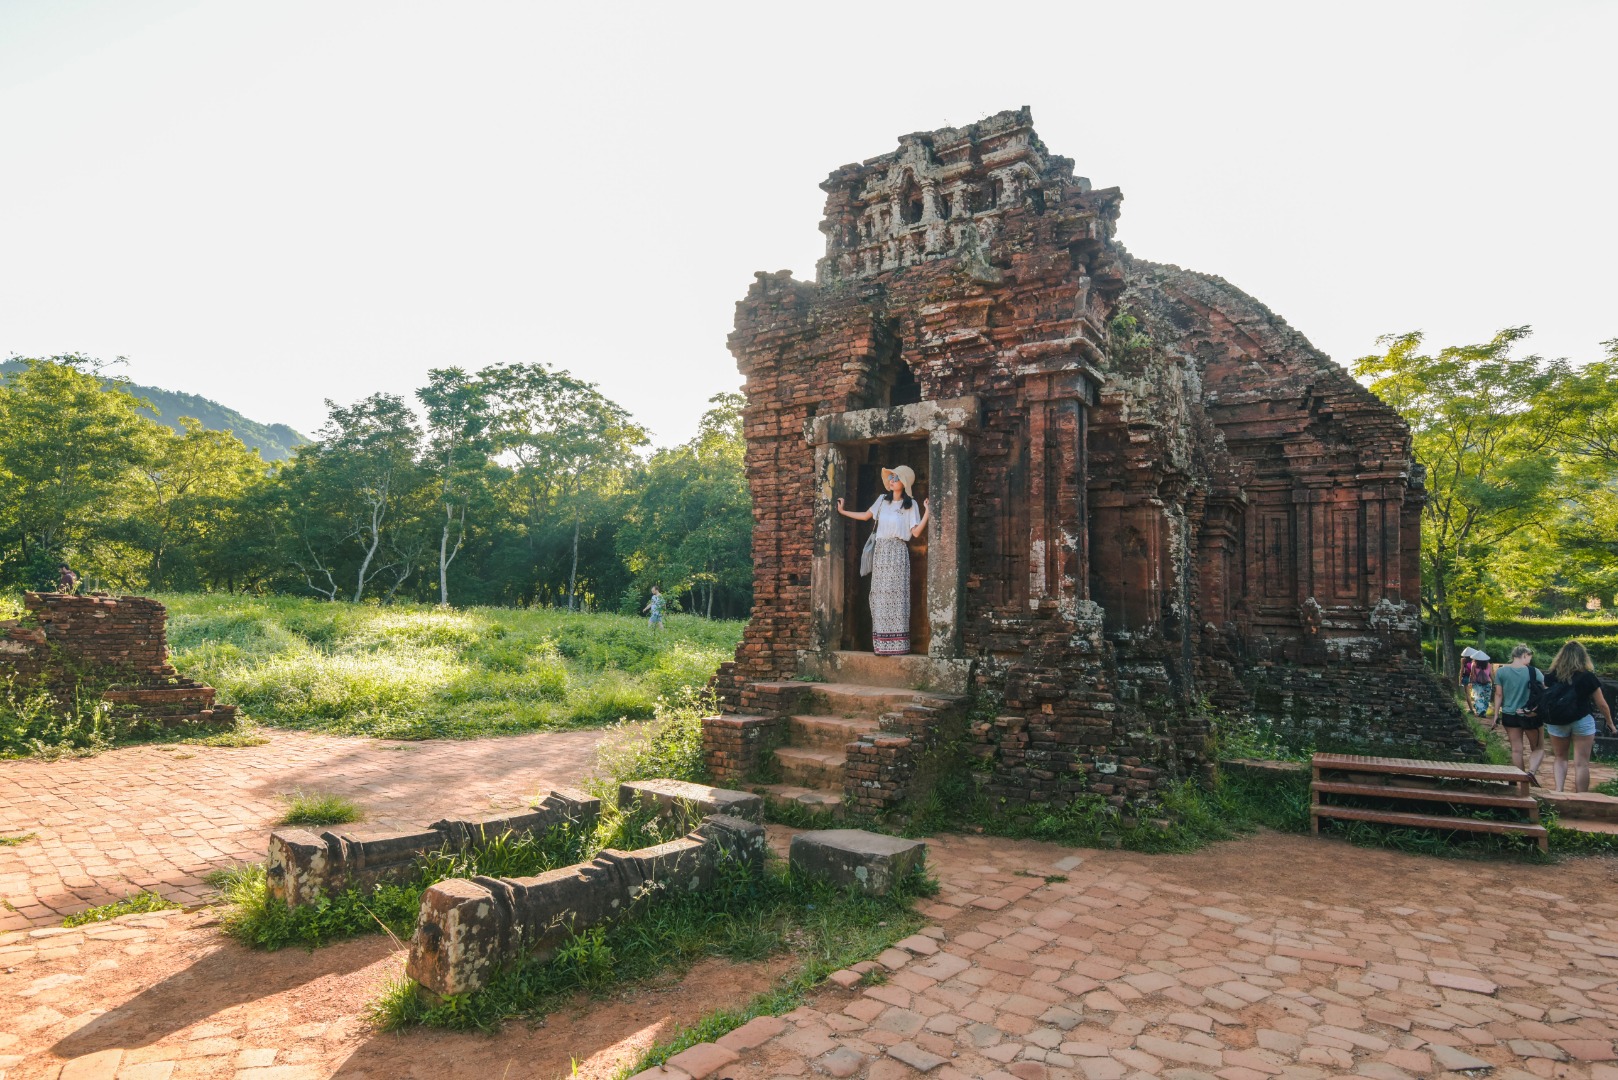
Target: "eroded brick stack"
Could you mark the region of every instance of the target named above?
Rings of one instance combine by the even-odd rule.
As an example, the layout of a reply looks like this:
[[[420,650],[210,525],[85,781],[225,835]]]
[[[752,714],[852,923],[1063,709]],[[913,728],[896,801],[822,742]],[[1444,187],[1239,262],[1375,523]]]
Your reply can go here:
[[[112,704],[116,713],[147,726],[170,728],[190,725],[214,728],[231,728],[236,720],[236,706],[214,704],[215,690],[179,675],[168,660],[165,607],[144,597],[81,596],[32,592],[24,594],[25,618],[0,621],[0,683],[8,683],[15,696],[44,690],[65,706],[87,691]]]
[[[1462,756],[1478,751],[1458,713],[1419,663],[1416,606],[1422,478],[1401,419],[1262,305],[1219,279],[1133,259],[1112,239],[1122,197],[1117,189],[1096,190],[1039,141],[1026,108],[965,127],[904,136],[896,152],[836,170],[825,182],[827,251],[813,284],[762,272],[738,307],[730,346],[745,377],[747,466],[754,504],[755,611],[732,663],[721,669],[718,688],[730,714],[779,715],[766,684],[802,673],[807,655],[851,647],[837,586],[826,586],[827,544],[846,543],[852,567],[863,531],[841,527],[827,511],[833,497],[855,498],[816,432],[862,430],[839,460],[867,462],[903,449],[885,434],[909,400],[977,410],[957,431],[965,443],[965,487],[955,496],[933,487],[934,514],[965,518],[957,640],[929,654],[971,660],[980,701],[1003,701],[994,720],[976,719],[970,732],[986,791],[1011,802],[1062,800],[1084,790],[1129,803],[1206,766],[1209,702],[1228,712],[1283,710],[1292,722],[1414,752]],[[902,785],[902,750],[851,748],[848,765]],[[745,733],[713,725],[710,750],[748,759]]]

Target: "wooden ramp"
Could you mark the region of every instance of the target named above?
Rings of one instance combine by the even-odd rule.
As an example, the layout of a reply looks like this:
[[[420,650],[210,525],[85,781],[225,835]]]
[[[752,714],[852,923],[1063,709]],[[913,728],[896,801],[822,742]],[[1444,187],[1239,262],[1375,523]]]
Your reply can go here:
[[[1548,832],[1539,822],[1539,803],[1528,793],[1529,775],[1517,767],[1463,762],[1446,762],[1368,756],[1318,753],[1312,757],[1311,828],[1317,836],[1321,818],[1364,821],[1399,826],[1533,836],[1542,852],[1548,850]],[[1518,810],[1527,816],[1525,821],[1490,820],[1439,812],[1426,803],[1456,806],[1485,806]],[[1407,801],[1415,804],[1408,810],[1381,810],[1323,801],[1325,795]],[[1442,786],[1440,781],[1462,781],[1466,786]]]

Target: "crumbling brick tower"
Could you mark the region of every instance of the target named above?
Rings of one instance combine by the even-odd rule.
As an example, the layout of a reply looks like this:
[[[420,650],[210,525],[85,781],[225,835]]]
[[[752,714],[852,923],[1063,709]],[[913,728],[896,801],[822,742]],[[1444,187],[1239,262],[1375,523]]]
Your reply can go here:
[[[975,710],[970,734],[988,794],[1018,802],[1063,799],[1083,789],[1130,802],[1206,763],[1207,707],[1253,712],[1350,738],[1450,756],[1476,752],[1463,722],[1419,662],[1415,610],[1421,481],[1403,421],[1266,309],[1219,279],[1134,260],[1113,240],[1122,194],[1073,175],[1073,162],[1047,152],[1023,108],[966,127],[902,136],[897,151],[835,171],[825,182],[827,251],[813,284],[762,272],[738,308],[730,345],[745,378],[747,465],[754,505],[755,610],[740,646],[718,681],[727,712],[705,728],[708,765],[727,781],[770,772],[771,756],[789,781],[842,793],[867,809],[890,808],[912,791],[920,747],[971,687],[1000,714]],[[834,513],[837,497],[862,510],[877,496],[880,467],[910,464],[934,513],[927,534],[912,545],[912,658],[870,656],[867,580],[856,569],[865,530]]]

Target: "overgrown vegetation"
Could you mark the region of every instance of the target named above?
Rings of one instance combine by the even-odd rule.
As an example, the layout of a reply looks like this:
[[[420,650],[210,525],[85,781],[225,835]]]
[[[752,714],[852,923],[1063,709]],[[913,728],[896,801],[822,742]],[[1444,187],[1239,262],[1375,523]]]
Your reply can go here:
[[[19,846],[37,839],[37,833],[29,833],[13,836],[0,836],[0,847],[10,847]]]
[[[388,1029],[419,1025],[490,1030],[513,1018],[539,1019],[581,993],[598,994],[619,985],[682,970],[701,958],[712,956],[748,963],[790,950],[797,962],[793,975],[746,1010],[709,1018],[701,1034],[713,1038],[765,1010],[783,1011],[830,972],[869,957],[921,927],[923,920],[909,909],[916,895],[932,893],[936,885],[924,876],[902,883],[888,897],[866,897],[807,882],[773,860],[758,877],[731,863],[713,888],[697,893],[647,893],[636,911],[609,927],[576,934],[553,958],[522,961],[500,972],[483,991],[429,1004],[409,981],[399,981],[372,1007],[373,1020]],[[659,1048],[646,1059],[655,1065],[699,1038],[689,1032],[683,1040]]]
[[[172,594],[159,597],[170,609],[170,642],[176,665],[189,676],[217,687],[224,702],[237,704],[261,723],[341,733],[403,738],[468,737],[653,717],[659,699],[687,704],[735,649],[743,624],[673,614],[659,632],[634,617],[546,609],[442,608],[405,604],[382,606],[337,604],[295,598]]]
[[[289,797],[287,811],[279,821],[281,825],[323,826],[348,823],[360,820],[363,814],[359,806],[341,795],[298,792]]]
[[[182,908],[180,904],[163,898],[151,892],[142,892],[108,904],[89,908],[84,911],[66,917],[61,924],[65,927],[73,927],[111,919],[124,915]]]
[[[541,836],[503,834],[467,851],[441,851],[424,858],[408,881],[362,890],[356,888],[292,910],[271,898],[264,864],[252,864],[217,873],[210,879],[228,905],[221,921],[225,931],[246,945],[273,950],[292,945],[315,947],[359,934],[385,932],[407,940],[416,925],[422,893],[433,884],[446,878],[479,876],[512,877],[530,876],[590,859],[606,846],[628,850],[657,844],[675,837],[670,825],[647,812],[623,813],[604,803],[602,817],[594,830],[564,825]]]
[[[0,589],[55,588],[59,560],[70,562],[90,587],[126,591],[198,590],[321,597],[336,602],[407,600],[638,612],[656,583],[675,611],[741,617],[752,605],[751,516],[743,459],[740,394],[716,394],[693,440],[646,455],[649,432],[589,382],[539,363],[496,364],[475,372],[453,367],[431,370],[412,401],[378,392],[351,403],[328,402],[328,421],[289,458],[269,465],[228,430],[210,430],[186,411],[155,420],[137,388],[91,357],[15,358],[0,365]]]

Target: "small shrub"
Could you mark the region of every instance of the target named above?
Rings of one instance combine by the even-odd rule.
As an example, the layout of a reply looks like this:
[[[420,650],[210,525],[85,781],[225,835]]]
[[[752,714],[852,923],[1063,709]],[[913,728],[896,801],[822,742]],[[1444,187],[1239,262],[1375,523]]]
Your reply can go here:
[[[129,914],[182,908],[182,905],[149,892],[142,892],[108,904],[90,908],[65,918],[61,924],[65,927],[73,927],[110,919]]]
[[[332,794],[308,794],[299,792],[291,795],[287,812],[278,822],[283,825],[325,826],[348,823],[359,820],[363,815],[359,806],[345,797]]]
[[[713,694],[704,690],[685,693],[674,700],[660,699],[655,705],[655,717],[650,723],[609,728],[598,749],[598,778],[591,790],[606,802],[615,801],[617,785],[628,781],[657,778],[701,781],[707,779],[702,750],[701,717],[718,712],[718,703]]]

